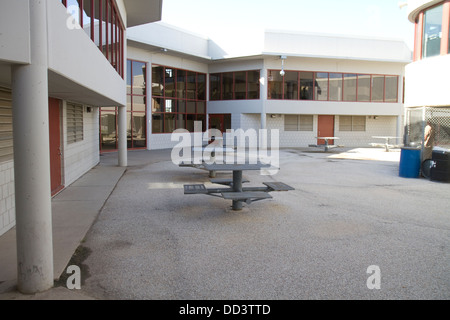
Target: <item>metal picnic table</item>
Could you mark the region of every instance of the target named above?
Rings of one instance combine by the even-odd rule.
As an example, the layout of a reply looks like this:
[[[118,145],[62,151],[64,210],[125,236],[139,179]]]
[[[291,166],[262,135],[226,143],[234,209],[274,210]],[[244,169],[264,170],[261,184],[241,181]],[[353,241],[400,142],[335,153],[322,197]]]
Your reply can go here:
[[[372,143],[372,146],[381,146],[385,147],[385,151],[388,153],[391,147],[395,147],[395,145],[391,145],[390,143],[390,139],[399,139],[402,137],[388,136],[372,136],[372,138],[377,139],[383,139],[385,140],[385,144],[382,144]]]
[[[316,139],[324,140],[325,142],[325,144],[323,145],[309,145],[312,146],[316,147],[320,146],[324,146],[324,151],[326,152],[331,148],[337,147],[335,145],[331,145],[329,144],[329,140],[337,140],[341,138],[337,137],[316,137]]]
[[[210,152],[210,158],[208,161],[210,162],[215,160],[216,151],[220,151],[224,153],[229,152],[234,152],[234,149],[232,148],[220,146],[218,147],[211,147]],[[203,160],[197,163],[191,160],[192,161],[187,162],[183,161],[178,165],[181,167],[191,167],[201,169],[206,169],[205,166],[205,161]],[[203,157],[203,153],[206,149],[206,146],[200,146],[198,147],[192,147],[191,150],[193,153],[198,152],[200,152]],[[216,174],[217,173],[213,170],[209,170],[211,178],[215,178]]]
[[[256,201],[272,198],[272,196],[268,193],[272,191],[287,191],[295,189],[281,182],[264,182],[265,187],[243,187],[242,184],[249,181],[242,178],[242,172],[248,170],[252,170],[271,169],[270,165],[261,163],[253,164],[204,164],[205,169],[211,171],[232,171],[232,179],[211,179],[212,183],[230,186],[227,188],[211,188],[207,189],[204,184],[184,185],[184,194],[203,194],[220,197],[224,199],[232,200],[232,209],[238,211],[242,209],[243,202],[249,204]]]

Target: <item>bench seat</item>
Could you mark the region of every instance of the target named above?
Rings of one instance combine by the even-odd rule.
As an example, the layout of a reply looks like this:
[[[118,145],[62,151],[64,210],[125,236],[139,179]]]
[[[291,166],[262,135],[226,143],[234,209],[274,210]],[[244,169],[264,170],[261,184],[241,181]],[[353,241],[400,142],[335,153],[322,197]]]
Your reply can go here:
[[[222,197],[225,199],[239,201],[256,200],[265,199],[269,199],[273,197],[269,194],[265,192],[226,192],[222,193]]]
[[[184,194],[207,194],[208,192],[204,184],[193,184],[189,185],[184,185]]]
[[[318,145],[314,144],[310,144],[307,146],[317,148],[322,148],[326,147],[331,148],[342,148],[346,146],[342,145],[328,145],[322,144]]]
[[[231,185],[233,183],[233,179],[229,178],[216,178],[214,179],[210,179],[210,182],[216,184],[227,185]],[[247,183],[250,181],[248,180],[243,178],[242,181],[242,183]]]
[[[196,166],[192,163],[181,162],[179,165],[179,167],[193,167]]]
[[[271,189],[271,191],[286,191],[295,190],[294,188],[284,183],[280,182],[264,182],[262,183]]]

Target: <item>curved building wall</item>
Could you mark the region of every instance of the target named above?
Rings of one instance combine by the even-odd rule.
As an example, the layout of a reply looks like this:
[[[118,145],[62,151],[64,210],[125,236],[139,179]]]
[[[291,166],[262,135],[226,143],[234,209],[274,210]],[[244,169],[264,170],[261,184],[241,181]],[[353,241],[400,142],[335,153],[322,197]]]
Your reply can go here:
[[[409,0],[408,3],[408,18],[410,21],[414,23],[419,13],[425,9],[435,5],[441,2],[444,2],[441,0]]]
[[[406,125],[405,132],[405,144],[413,143],[424,146],[425,127],[430,126],[434,132],[432,145],[445,148],[450,148],[450,94],[448,90],[448,72],[450,65],[450,0],[433,1],[411,0],[408,4],[408,18],[415,26],[414,62],[406,66],[405,71],[406,76],[405,97],[405,120]],[[432,155],[423,148],[422,161],[428,158]]]
[[[450,47],[449,43],[450,33],[450,1],[434,1],[412,0],[408,2],[409,20],[414,23],[416,28],[415,37],[414,62],[406,66],[405,107],[434,106],[450,106],[450,95],[448,92],[448,75],[442,70],[449,70],[450,66]]]

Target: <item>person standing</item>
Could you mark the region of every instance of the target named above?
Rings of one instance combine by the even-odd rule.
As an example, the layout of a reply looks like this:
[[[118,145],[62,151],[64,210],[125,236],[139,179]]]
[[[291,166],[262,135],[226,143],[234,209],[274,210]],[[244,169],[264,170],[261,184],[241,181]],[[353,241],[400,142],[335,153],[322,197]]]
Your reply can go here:
[[[427,124],[424,131],[424,144],[422,160],[423,161],[427,160],[432,158],[432,152],[434,144],[434,138],[435,133],[430,121],[427,121]]]

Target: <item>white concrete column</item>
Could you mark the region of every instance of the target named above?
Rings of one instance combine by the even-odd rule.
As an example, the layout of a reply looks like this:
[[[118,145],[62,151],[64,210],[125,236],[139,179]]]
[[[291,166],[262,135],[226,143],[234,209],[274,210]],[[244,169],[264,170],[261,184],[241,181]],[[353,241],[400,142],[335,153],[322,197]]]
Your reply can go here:
[[[127,165],[127,111],[126,106],[119,106],[118,109],[118,165],[122,167],[126,167]]]
[[[127,161],[128,163],[127,156],[127,106],[119,106],[118,109],[118,121],[117,119],[118,125],[118,165],[122,167],[127,167]],[[124,48],[123,57],[124,55],[124,79],[127,79],[127,74],[130,70],[127,70],[127,40],[126,31],[125,29],[123,38],[124,42],[123,46]],[[126,85],[123,94],[126,95]]]
[[[46,1],[40,1],[30,0],[30,42],[31,64],[12,67],[12,88],[14,155],[16,224],[18,275],[18,290],[23,293],[32,294],[50,289],[54,284],[51,197],[50,175],[49,138],[48,92],[47,23],[47,12]]]
[[[268,79],[267,78],[267,70],[268,69],[264,68],[260,71],[260,91],[262,104],[261,106],[260,127],[263,130],[267,128],[266,110],[267,92]],[[267,146],[268,140],[267,142],[267,137],[264,135],[260,135],[259,138],[260,139],[259,144],[261,146]]]
[[[266,111],[267,91],[268,82],[267,75],[267,69],[265,68],[261,70],[260,79],[260,91],[262,104],[261,109],[261,125],[260,129],[266,129]]]

